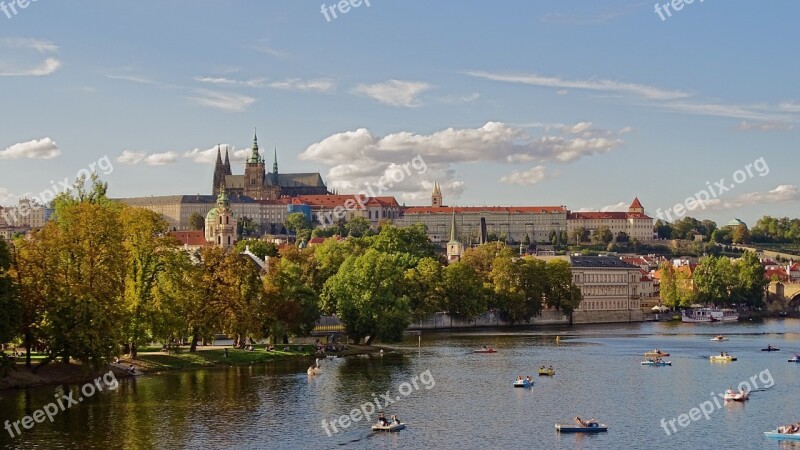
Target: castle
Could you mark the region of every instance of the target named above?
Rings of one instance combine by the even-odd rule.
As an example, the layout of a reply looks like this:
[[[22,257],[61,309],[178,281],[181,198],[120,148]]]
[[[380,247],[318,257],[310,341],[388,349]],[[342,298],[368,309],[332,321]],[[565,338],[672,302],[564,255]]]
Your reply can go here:
[[[214,196],[219,196],[222,185],[230,198],[245,196],[257,200],[276,200],[282,197],[295,197],[301,195],[329,195],[328,189],[319,173],[298,173],[280,174],[278,170],[277,151],[275,149],[272,172],[266,173],[265,161],[259,151],[257,136],[255,134],[250,155],[246,161],[244,175],[232,175],[227,148],[225,154],[225,159],[223,164],[220,148],[218,147],[217,158],[214,171],[212,192]]]

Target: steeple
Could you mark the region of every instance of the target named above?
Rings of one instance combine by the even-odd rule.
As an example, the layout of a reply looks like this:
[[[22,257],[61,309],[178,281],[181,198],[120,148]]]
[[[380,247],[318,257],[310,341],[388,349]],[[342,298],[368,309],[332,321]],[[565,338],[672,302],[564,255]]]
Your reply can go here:
[[[227,146],[226,147],[226,151],[224,165],[223,164],[224,170],[224,174],[227,175],[232,175],[229,156],[229,150]]]
[[[457,237],[456,220],[455,216],[456,212],[455,208],[452,208],[452,213],[450,235],[450,240],[447,244],[446,255],[448,263],[459,261],[464,251],[464,245],[458,241]]]
[[[252,152],[247,162],[250,163],[258,163],[262,161],[259,153],[259,149],[257,139],[257,132],[254,128],[254,136],[252,148]]]
[[[277,150],[277,146],[275,146],[274,151],[273,171],[273,172],[277,177],[278,171]]]
[[[212,192],[215,196],[219,193],[218,189],[221,184],[224,183],[225,169],[222,162],[219,143],[218,145],[217,150],[217,155],[214,172],[212,186]]]
[[[217,149],[216,167],[222,166],[221,153],[220,148],[220,144],[218,144]]]
[[[450,240],[447,244],[457,244],[458,242],[456,238],[456,225],[455,208],[453,208],[452,215],[451,223],[450,236]]]
[[[431,207],[439,207],[443,206],[441,201],[443,200],[440,186],[438,182],[434,182],[434,186],[433,191],[431,197]]]

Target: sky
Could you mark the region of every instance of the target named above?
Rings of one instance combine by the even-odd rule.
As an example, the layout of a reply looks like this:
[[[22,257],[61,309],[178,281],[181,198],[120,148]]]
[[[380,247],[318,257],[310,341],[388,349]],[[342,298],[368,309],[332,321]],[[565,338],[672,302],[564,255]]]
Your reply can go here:
[[[24,8],[3,0],[0,11],[0,204],[14,204],[18,198],[55,190],[91,168],[98,171],[114,197],[210,193],[217,145],[231,149],[233,172],[240,175],[255,129],[269,168],[276,148],[280,173],[319,171],[330,188],[342,193],[370,192],[396,196],[401,205],[428,205],[434,182],[441,185],[446,205],[566,206],[572,210],[622,210],[637,196],[650,216],[677,219],[684,214],[725,224],[735,216],[752,225],[761,215],[800,217],[800,143],[799,29],[800,3],[793,1],[696,0],[677,9],[659,2],[531,0],[445,2],[364,0],[340,9],[338,3],[300,0],[32,1]]]

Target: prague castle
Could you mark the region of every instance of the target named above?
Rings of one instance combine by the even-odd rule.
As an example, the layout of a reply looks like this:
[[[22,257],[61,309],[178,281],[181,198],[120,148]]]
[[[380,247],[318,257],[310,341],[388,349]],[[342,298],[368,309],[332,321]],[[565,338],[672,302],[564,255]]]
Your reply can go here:
[[[296,197],[302,195],[325,195],[329,194],[328,190],[319,173],[296,173],[280,174],[278,170],[277,151],[275,149],[272,172],[267,173],[264,159],[259,151],[257,135],[254,135],[251,153],[245,163],[244,175],[232,175],[228,152],[226,148],[224,164],[219,146],[214,172],[212,190],[213,196],[218,196],[223,185],[230,198],[245,196],[258,201],[263,200],[276,200],[282,197]]]

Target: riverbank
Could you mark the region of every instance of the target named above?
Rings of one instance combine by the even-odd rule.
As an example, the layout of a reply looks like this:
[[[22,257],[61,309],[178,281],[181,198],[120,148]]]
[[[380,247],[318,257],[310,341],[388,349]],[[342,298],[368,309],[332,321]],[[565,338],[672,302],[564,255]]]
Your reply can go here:
[[[198,347],[196,352],[189,352],[187,347],[168,353],[157,351],[144,351],[139,353],[136,358],[122,358],[117,365],[111,364],[103,370],[86,370],[86,367],[76,363],[68,364],[54,361],[35,372],[24,367],[24,361],[18,361],[17,368],[4,378],[0,379],[0,389],[14,389],[48,385],[73,384],[86,383],[111,370],[117,378],[126,378],[131,376],[125,369],[132,364],[137,372],[145,375],[171,371],[206,369],[210,368],[266,364],[291,358],[307,358],[312,360],[320,355],[314,352],[311,345],[294,345],[282,347],[281,350],[267,351],[262,344],[251,351],[228,348],[228,357],[225,356],[225,347],[217,346]],[[326,356],[344,357],[379,352],[386,349],[378,346],[349,345],[347,350],[326,354]],[[34,360],[34,368],[39,363]]]

